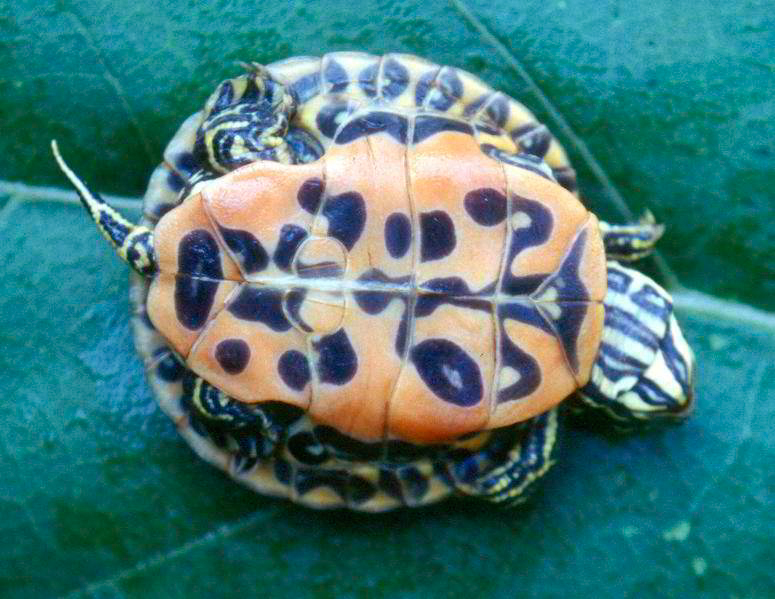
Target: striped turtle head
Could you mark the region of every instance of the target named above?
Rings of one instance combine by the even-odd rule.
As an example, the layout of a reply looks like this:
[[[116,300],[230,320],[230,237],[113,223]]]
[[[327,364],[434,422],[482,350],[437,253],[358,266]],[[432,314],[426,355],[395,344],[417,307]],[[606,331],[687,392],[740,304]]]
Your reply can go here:
[[[655,418],[682,418],[688,414],[693,402],[694,356],[682,333],[674,314],[672,301],[668,293],[647,276],[614,262],[608,262],[608,290],[604,300],[605,318],[602,342],[590,381],[580,392],[583,401],[621,420],[647,420]]]
[[[287,163],[292,162],[284,137],[288,129],[290,117],[295,109],[295,99],[285,88],[271,79],[265,69],[259,65],[246,65],[250,72],[221,83],[205,104],[203,121],[197,132],[194,148],[194,154],[198,162],[214,172],[222,174],[258,160],[271,160]]]

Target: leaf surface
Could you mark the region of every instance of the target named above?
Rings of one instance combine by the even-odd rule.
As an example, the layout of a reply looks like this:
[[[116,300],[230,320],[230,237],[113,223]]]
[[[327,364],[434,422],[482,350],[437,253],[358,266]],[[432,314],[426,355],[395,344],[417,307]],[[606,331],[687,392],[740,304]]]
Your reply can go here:
[[[728,301],[734,298],[769,310],[775,306],[775,232],[772,195],[774,116],[773,20],[767,2],[519,2],[509,6],[482,2],[248,3],[197,5],[176,1],[0,2],[0,178],[21,184],[0,183],[0,539],[0,597],[244,595],[246,589],[268,596],[564,596],[570,589],[582,596],[773,596],[775,442],[770,432],[775,413],[775,315]],[[42,186],[63,184],[47,148],[55,136],[72,165],[98,189],[137,197],[177,123],[199,106],[217,81],[238,71],[235,60],[271,60],[340,49],[410,52],[469,70],[532,107],[569,148],[591,208],[614,221],[649,207],[669,228],[661,247],[664,263],[649,266],[663,278],[706,293],[676,291],[679,316],[698,358],[697,411],[685,425],[621,438],[572,429],[564,436],[560,462],[529,506],[509,511],[461,501],[380,516],[316,512],[257,496],[196,459],[152,400],[128,328],[127,271],[100,238],[70,193]],[[129,216],[138,217],[137,201],[118,201]]]

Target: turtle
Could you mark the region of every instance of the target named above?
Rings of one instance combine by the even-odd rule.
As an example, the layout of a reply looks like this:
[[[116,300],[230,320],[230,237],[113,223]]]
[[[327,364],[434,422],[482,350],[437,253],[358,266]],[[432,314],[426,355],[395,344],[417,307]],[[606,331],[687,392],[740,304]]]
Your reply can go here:
[[[637,223],[611,224],[600,221],[580,201],[575,172],[560,144],[526,107],[459,68],[438,65],[413,55],[336,52],[319,57],[294,57],[269,64],[243,63],[244,72],[219,84],[201,109],[185,120],[170,141],[144,195],[142,220],[134,225],[110,206],[66,165],[53,141],[54,156],[98,228],[132,269],[130,292],[134,340],[158,403],[197,454],[252,489],[316,508],[344,507],[373,512],[432,503],[452,494],[510,505],[524,501],[553,464],[564,410],[600,415],[614,427],[681,420],[691,411],[695,360],[674,315],[671,297],[662,287],[627,264],[650,254],[664,230],[649,213]]]

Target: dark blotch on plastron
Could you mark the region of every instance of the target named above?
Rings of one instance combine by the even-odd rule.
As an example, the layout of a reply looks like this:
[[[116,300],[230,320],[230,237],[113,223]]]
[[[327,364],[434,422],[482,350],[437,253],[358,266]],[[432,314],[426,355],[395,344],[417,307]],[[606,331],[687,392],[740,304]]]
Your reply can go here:
[[[423,381],[432,392],[443,400],[458,406],[465,407],[476,405],[483,398],[483,384],[480,370],[477,364],[464,350],[454,343],[445,339],[428,339],[415,346],[410,352],[410,357]]]
[[[403,313],[401,319],[396,336],[395,345],[395,350],[398,356],[403,360],[405,354],[408,337],[408,331],[410,315],[409,305],[406,305]]]
[[[303,288],[294,288],[286,293],[285,298],[285,310],[289,317],[305,332],[312,332],[313,329],[305,322],[301,316],[300,311],[307,293],[307,290]]]
[[[174,294],[176,315],[180,323],[185,327],[191,330],[197,330],[205,325],[216,295],[220,283],[217,281],[195,278],[187,276],[177,276],[175,282],[175,290]]]
[[[498,317],[501,321],[509,319],[531,325],[549,334],[554,334],[554,331],[543,316],[541,311],[537,308],[535,303],[530,301],[504,301],[498,305]]]
[[[546,279],[548,275],[544,274],[535,274],[515,277],[508,274],[504,277],[502,284],[502,292],[509,295],[516,296],[526,296],[535,292]]]
[[[473,128],[467,123],[449,118],[432,115],[421,115],[415,118],[415,125],[413,137],[413,143],[418,144],[432,136],[442,132],[458,132],[473,135]]]
[[[572,247],[557,272],[548,278],[541,290],[552,288],[556,290],[556,297],[555,306],[560,308],[560,317],[551,317],[546,310],[544,315],[551,319],[562,344],[567,359],[574,372],[578,372],[579,364],[577,350],[577,342],[583,320],[588,310],[588,303],[589,295],[584,284],[579,275],[579,269],[587,237],[586,231],[582,231],[577,237]]]
[[[432,293],[422,293],[418,295],[414,313],[417,318],[427,317],[441,305],[447,304],[473,310],[478,310],[491,313],[492,307],[492,300],[476,296],[469,288],[465,281],[459,277],[445,277],[432,279],[422,284],[421,289]],[[491,294],[494,289],[489,286],[479,293]]]
[[[502,290],[506,293],[514,295],[522,295],[530,293],[541,283],[540,277],[545,275],[514,276],[511,272],[511,266],[515,258],[527,248],[541,245],[548,240],[553,228],[553,218],[551,213],[544,205],[538,202],[511,193],[512,215],[523,212],[529,220],[526,226],[513,229],[510,225],[510,235],[508,241],[508,251],[506,265],[503,275]]]
[[[328,383],[338,385],[343,385],[352,379],[356,372],[358,363],[357,356],[345,331],[341,329],[335,333],[322,337],[319,341],[313,342],[313,347],[319,354],[317,365],[319,380],[323,383]]]
[[[504,306],[498,308],[498,316],[501,344],[500,350],[501,356],[501,368],[510,367],[516,370],[519,374],[518,380],[508,387],[498,390],[497,399],[498,403],[519,399],[532,393],[539,385],[541,381],[541,370],[536,360],[513,343],[507,334],[503,322],[505,317]],[[534,316],[523,315],[529,318],[541,318],[536,309]]]
[[[391,58],[385,61],[383,68],[381,93],[382,97],[388,100],[392,100],[402,94],[408,85],[409,79],[409,73],[407,69],[397,61]],[[383,84],[388,81],[387,85]]]
[[[579,369],[579,362],[577,348],[578,339],[582,323],[589,309],[589,304],[586,302],[558,302],[554,304],[560,308],[560,314],[559,318],[552,318],[554,324],[556,329],[556,333],[562,344],[565,355],[573,372],[578,375]],[[552,317],[546,312],[547,319]]]
[[[589,301],[589,295],[585,286],[579,275],[579,271],[587,236],[586,230],[582,230],[575,239],[572,246],[557,271],[547,278],[546,282],[542,286],[542,290],[552,288],[556,290],[556,301]]]
[[[287,224],[281,228],[279,240],[273,256],[273,260],[281,270],[289,270],[297,249],[307,236],[307,231],[297,225]]]
[[[282,354],[278,362],[278,372],[284,383],[289,387],[297,391],[301,391],[309,383],[311,376],[309,364],[306,355],[296,350],[289,350]]]
[[[297,200],[299,204],[304,210],[313,215],[317,214],[319,206],[324,190],[324,182],[318,178],[309,178],[301,186],[297,194]]]
[[[394,298],[402,298],[405,297],[393,291],[371,290],[367,291],[355,291],[354,296],[360,308],[365,312],[369,314],[374,315],[381,313]],[[364,284],[368,288],[368,283],[393,284],[407,284],[409,280],[407,277],[401,277],[394,279],[390,278],[383,272],[378,269],[371,269],[358,278],[358,282]]]
[[[220,231],[224,241],[245,273],[249,274],[261,271],[268,265],[269,259],[268,254],[261,243],[254,235],[247,231],[235,229],[229,229],[225,227],[219,226]]]
[[[464,206],[468,214],[474,221],[483,226],[494,226],[501,223],[505,220],[507,213],[507,203],[505,195],[496,189],[490,188],[482,188],[467,193],[464,200]]]
[[[282,292],[276,289],[262,288],[247,285],[243,285],[235,299],[228,305],[228,311],[238,318],[244,320],[259,322],[264,324],[274,331],[282,332],[290,329],[291,325],[285,316],[282,307]]]
[[[356,192],[348,192],[328,198],[324,205],[323,214],[328,220],[328,235],[337,239],[350,251],[362,234],[366,219],[366,207],[362,196]]]
[[[220,250],[214,237],[209,231],[202,229],[197,229],[185,235],[178,244],[178,273],[217,280],[223,279],[220,257]]]
[[[404,256],[410,248],[412,233],[411,222],[408,216],[402,213],[393,213],[386,219],[385,226],[385,241],[386,247],[389,253],[393,258],[398,259]]]
[[[244,340],[238,339],[228,339],[218,343],[215,349],[215,357],[220,366],[228,373],[233,375],[242,372],[246,367],[250,358],[250,349],[248,345]]]
[[[420,214],[421,246],[421,262],[441,259],[451,254],[456,245],[456,239],[454,223],[450,216],[444,211],[438,210]]]
[[[331,85],[329,92],[334,93],[340,92],[347,88],[349,81],[346,70],[337,62],[333,59],[329,58],[323,71],[323,80]]]

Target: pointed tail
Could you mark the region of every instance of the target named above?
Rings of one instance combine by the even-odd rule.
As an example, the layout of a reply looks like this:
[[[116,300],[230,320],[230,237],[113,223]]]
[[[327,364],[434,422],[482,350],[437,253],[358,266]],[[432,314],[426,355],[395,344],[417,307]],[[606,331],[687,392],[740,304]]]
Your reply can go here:
[[[66,175],[78,194],[83,205],[94,221],[102,234],[111,244],[122,259],[129,263],[132,268],[142,275],[149,276],[158,271],[153,246],[153,233],[149,228],[132,224],[117,211],[106,203],[98,194],[89,190],[85,184],[69,167],[65,162],[60,153],[56,141],[52,140],[51,145],[54,156],[62,172]]]

